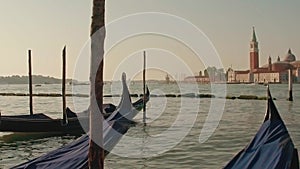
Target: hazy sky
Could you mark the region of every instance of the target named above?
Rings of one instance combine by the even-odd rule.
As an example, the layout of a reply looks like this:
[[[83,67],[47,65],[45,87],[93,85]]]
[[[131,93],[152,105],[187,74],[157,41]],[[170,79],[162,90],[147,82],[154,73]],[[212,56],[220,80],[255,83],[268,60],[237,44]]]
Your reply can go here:
[[[251,38],[252,26],[255,26],[260,50],[260,65],[265,64],[269,55],[275,60],[279,56],[283,57],[290,47],[297,58],[300,54],[300,24],[299,20],[300,12],[300,0],[295,0],[281,1],[283,0],[262,1],[258,0],[246,1],[228,0],[224,1],[198,0],[129,0],[125,1],[115,0],[106,0],[106,22],[110,23],[124,16],[144,12],[155,12],[168,13],[184,19],[194,25],[207,36],[218,53],[226,70],[231,64],[234,69],[247,69],[249,64],[249,42]],[[74,71],[77,79],[88,80],[89,65],[89,55],[79,59],[80,67],[77,60],[81,50],[88,47],[84,46],[89,38],[91,10],[91,0],[0,0],[0,47],[1,53],[0,76],[17,74],[22,75],[27,75],[27,50],[32,49],[33,73],[57,77],[61,77],[61,51],[64,45],[67,45],[68,56],[67,60],[68,66],[67,77],[73,77]],[[141,50],[147,49],[149,67],[158,67],[176,77],[188,75],[188,70],[180,65],[179,59],[188,67],[190,72],[196,73],[204,68],[202,63],[193,60],[193,53],[181,43],[176,42],[169,37],[146,36],[139,37],[134,36],[115,45],[113,50],[109,50],[108,55],[110,55],[105,64],[105,79],[110,80],[122,71],[130,72],[129,78],[140,72],[142,64],[142,55]],[[117,32],[137,25],[125,24],[115,29],[108,29],[107,44]],[[179,33],[181,27],[170,27],[165,28]],[[165,74],[159,75],[150,73],[150,77],[164,78]],[[150,24],[155,21],[144,19]],[[188,36],[189,32],[181,31]],[[197,42],[198,38],[193,40]]]

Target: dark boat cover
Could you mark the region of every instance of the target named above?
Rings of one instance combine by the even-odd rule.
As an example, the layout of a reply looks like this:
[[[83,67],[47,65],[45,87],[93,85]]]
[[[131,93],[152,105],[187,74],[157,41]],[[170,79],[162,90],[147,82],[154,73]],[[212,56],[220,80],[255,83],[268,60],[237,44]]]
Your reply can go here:
[[[88,168],[88,157],[89,141],[89,137],[86,133],[85,135],[79,138],[73,142],[67,145],[62,147],[42,156],[22,164],[12,168],[19,169],[34,169],[38,168],[61,169],[81,169]],[[128,126],[123,125],[115,121],[109,123],[105,123],[104,128],[104,145],[106,152],[105,154],[113,148],[121,138],[121,136],[127,132]]]
[[[271,96],[269,89],[268,90],[268,106],[266,116],[264,122],[259,130],[253,139],[248,146],[247,146],[234,157],[224,168],[227,169],[299,169],[298,153],[294,146],[293,142],[283,121],[280,116]]]

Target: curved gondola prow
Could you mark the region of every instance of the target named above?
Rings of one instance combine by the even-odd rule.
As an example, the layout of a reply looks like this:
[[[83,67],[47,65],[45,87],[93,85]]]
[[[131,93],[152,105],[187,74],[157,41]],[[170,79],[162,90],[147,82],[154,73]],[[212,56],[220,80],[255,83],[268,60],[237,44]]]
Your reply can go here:
[[[146,86],[146,94],[145,101],[144,103],[144,98],[142,95],[140,99],[139,99],[133,103],[132,104],[133,108],[137,110],[137,111],[141,111],[145,102],[146,105],[147,103],[150,99],[150,92],[148,86]],[[82,112],[78,113],[73,112],[68,106],[66,109],[67,117],[68,119],[73,118],[77,118],[78,116],[85,117],[83,116],[88,116],[89,108],[86,110]],[[104,104],[103,107],[105,112],[104,117],[105,119],[109,117],[117,108],[118,107],[110,103],[107,104]]]
[[[150,99],[150,94],[148,86],[146,86],[146,92],[145,96],[147,97],[141,96],[141,97],[140,99],[133,103],[133,106],[136,110],[141,111],[143,108],[144,104],[148,104],[147,103]]]
[[[267,87],[267,100],[268,98],[267,105],[267,111],[266,113],[264,122],[270,119],[272,121],[277,120],[281,120],[282,122],[282,118],[280,116],[276,106],[273,100],[273,98],[271,94],[269,84]]]
[[[137,101],[135,103],[131,103],[131,99],[128,87],[126,81],[126,75],[124,72],[122,76],[123,91],[122,98],[121,98],[119,106],[117,107],[118,113],[115,112],[107,118],[108,121],[112,120],[116,120],[123,121],[119,119],[123,119],[127,123],[128,121],[132,121],[133,119],[137,114],[143,107],[144,103],[147,103],[149,101],[150,93],[148,87],[147,89],[147,93],[146,97],[142,97]],[[146,99],[145,102],[144,102],[144,98]],[[129,103],[131,104],[128,104]]]
[[[268,98],[267,107],[267,111],[266,113],[264,122],[267,122],[265,121],[270,120],[272,122],[276,121],[280,121],[283,122],[283,121],[274,102],[271,94],[269,85],[267,85],[267,100]],[[297,147],[296,149],[295,147],[292,155],[292,159],[290,169],[299,169],[299,160]]]
[[[267,107],[266,105],[267,108],[264,120],[265,123],[268,119],[269,121],[270,115],[270,102],[272,101],[272,97],[270,92],[269,85],[267,85]]]
[[[150,97],[150,92],[148,86],[146,84],[146,95],[145,93],[146,97],[145,96],[146,100],[145,103],[147,103],[149,101]]]
[[[248,168],[255,169],[268,168],[273,169],[277,168],[294,169],[299,169],[299,162],[297,149],[295,147],[287,129],[273,101],[269,87],[268,88],[267,93],[268,97],[267,106],[267,110],[265,120],[256,134],[247,146],[238,153],[223,169],[233,169]]]

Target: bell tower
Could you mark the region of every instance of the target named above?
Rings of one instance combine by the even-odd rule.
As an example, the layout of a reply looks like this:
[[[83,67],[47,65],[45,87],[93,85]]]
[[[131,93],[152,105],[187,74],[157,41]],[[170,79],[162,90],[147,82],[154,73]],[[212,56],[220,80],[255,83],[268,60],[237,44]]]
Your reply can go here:
[[[256,69],[259,68],[259,54],[258,43],[257,41],[254,27],[253,26],[252,40],[250,42],[250,72],[252,72]]]

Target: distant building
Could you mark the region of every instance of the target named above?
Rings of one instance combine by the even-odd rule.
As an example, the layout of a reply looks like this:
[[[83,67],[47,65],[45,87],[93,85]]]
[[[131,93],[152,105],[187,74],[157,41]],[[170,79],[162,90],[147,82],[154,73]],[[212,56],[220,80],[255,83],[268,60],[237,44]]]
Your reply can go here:
[[[222,83],[226,82],[225,74],[223,68],[221,71],[220,69],[218,70],[214,67],[208,67],[204,72],[204,74],[203,75],[201,70],[199,73],[199,75],[195,76],[189,76],[184,79],[184,81],[189,82],[195,82],[204,84],[209,83]]]
[[[240,71],[229,68],[227,71],[227,82],[232,83],[281,83],[288,82],[288,70],[291,69],[293,73],[293,77],[295,82],[300,82],[300,61],[296,61],[296,56],[292,53],[291,49],[289,49],[283,60],[278,56],[276,61],[273,63],[270,55],[266,64],[260,67],[259,64],[259,52],[258,43],[254,27],[253,26],[252,39],[250,42],[250,70],[244,70]]]
[[[234,83],[249,83],[250,75],[249,70],[241,71],[235,71],[231,68],[229,68],[227,72],[227,82]]]
[[[189,76],[185,78],[184,81],[189,82],[194,82],[206,84],[206,83],[210,83],[210,78],[207,76]]]

